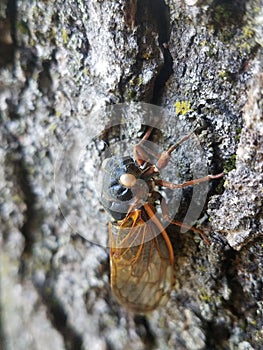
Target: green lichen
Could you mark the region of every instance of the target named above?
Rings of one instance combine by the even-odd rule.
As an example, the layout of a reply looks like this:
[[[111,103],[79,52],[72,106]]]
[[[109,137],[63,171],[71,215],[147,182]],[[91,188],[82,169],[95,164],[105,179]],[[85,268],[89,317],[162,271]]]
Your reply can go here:
[[[129,101],[132,101],[141,90],[145,83],[142,75],[138,75],[140,76],[135,76],[130,79],[128,83],[128,87],[126,95],[126,99]]]
[[[143,78],[140,74],[139,76],[136,76],[130,79],[129,84],[130,87],[139,87],[144,83]]]
[[[65,28],[62,28],[61,35],[62,35],[62,39],[64,44],[67,45],[69,41],[69,37],[67,32]]]
[[[211,297],[207,294],[204,294],[200,295],[200,298],[202,301],[209,302],[211,301]]]
[[[49,126],[49,130],[52,134],[54,132],[57,127],[57,124],[53,123]]]
[[[127,93],[127,98],[126,96],[127,100],[127,101],[131,101],[135,98],[136,94],[135,90],[133,89],[129,89]]]
[[[207,272],[207,268],[204,266],[198,266],[197,269],[198,272],[203,273]]]
[[[236,154],[235,154],[231,156],[225,164],[224,167],[224,172],[228,173],[229,172],[236,168]]]
[[[180,115],[178,114],[184,115],[191,111],[192,111],[190,102],[185,100],[181,101],[177,101],[174,103],[175,111],[176,109],[176,114],[177,114]]]
[[[137,80],[137,85],[139,86],[143,85],[144,81],[143,82],[143,78],[140,74]]]
[[[249,26],[250,25],[245,25],[243,28],[242,33],[243,31],[243,37],[246,39],[250,39],[254,37],[255,33],[254,29]]]
[[[18,31],[25,35],[29,35],[28,36],[30,35],[30,31],[26,22],[22,20],[21,20],[17,23],[17,27]]]
[[[83,70],[83,75],[88,76],[92,75],[90,73],[90,71],[86,66]]]
[[[240,127],[238,127],[237,130],[236,141],[239,142],[241,137],[242,128]]]
[[[153,58],[153,56],[152,52],[145,52],[145,54],[144,52],[142,56],[144,60],[145,59],[147,61]]]
[[[208,41],[206,40],[204,40],[200,42],[200,45],[203,47],[208,45]]]
[[[201,300],[205,302],[211,302],[212,300],[212,296],[208,294],[206,289],[203,288],[200,290],[200,294],[199,295]]]
[[[224,80],[226,80],[229,76],[229,72],[226,70],[221,70],[220,72],[219,70],[218,76]]]
[[[249,324],[253,326],[257,326],[257,321],[253,319],[249,318],[248,320]]]
[[[249,53],[251,52],[255,45],[255,32],[252,26],[253,25],[247,24],[242,28],[242,31],[238,39],[237,40],[237,45],[241,53],[245,53],[243,52]]]
[[[12,196],[12,199],[15,204],[19,204],[23,203],[23,200],[21,196],[17,194],[16,194]]]
[[[57,33],[57,32],[56,28],[51,28],[49,31],[48,35],[50,42],[51,42],[56,39]]]

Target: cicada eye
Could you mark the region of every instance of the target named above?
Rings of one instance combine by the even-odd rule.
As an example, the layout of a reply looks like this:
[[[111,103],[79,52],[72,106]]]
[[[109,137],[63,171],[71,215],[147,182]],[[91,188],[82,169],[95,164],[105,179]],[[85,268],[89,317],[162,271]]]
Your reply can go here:
[[[119,183],[125,187],[128,188],[130,188],[134,186],[137,180],[135,176],[133,174],[125,173],[120,176]]]

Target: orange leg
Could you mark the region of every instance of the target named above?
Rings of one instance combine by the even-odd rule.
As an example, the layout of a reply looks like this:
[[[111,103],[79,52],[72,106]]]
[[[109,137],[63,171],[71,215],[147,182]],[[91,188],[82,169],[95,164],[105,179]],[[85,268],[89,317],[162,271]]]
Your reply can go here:
[[[191,132],[183,137],[166,151],[165,151],[160,154],[155,154],[152,150],[148,149],[145,152],[143,149],[143,145],[144,141],[148,140],[152,132],[153,128],[154,127],[150,127],[147,131],[144,136],[137,145],[134,146],[134,151],[133,149],[134,156],[136,160],[140,166],[149,161],[147,154],[149,154],[153,156],[158,159],[155,168],[154,172],[158,171],[159,169],[163,169],[168,163],[170,159],[171,153],[180,145],[189,139],[194,133],[194,131]]]
[[[192,131],[192,132],[186,135],[173,145],[166,151],[162,152],[162,153],[157,162],[156,166],[158,169],[162,169],[165,168],[169,161],[171,156],[171,153],[180,145],[184,142],[188,140],[194,133],[194,131]]]
[[[145,134],[138,144],[135,145],[133,149],[134,158],[140,166],[144,165],[145,162],[149,162],[150,158],[149,160],[148,154],[151,154],[155,156],[150,150],[144,151],[143,149],[143,145],[144,141],[148,140],[148,139],[150,136],[153,129],[153,127],[150,127]],[[159,156],[156,157],[159,158]]]
[[[167,246],[170,258],[171,265],[174,266],[174,254],[172,245],[169,237],[167,233],[163,227],[161,223],[156,216],[154,210],[152,209],[150,204],[145,204],[144,208],[149,216],[153,221],[155,224],[159,229],[164,239]]]
[[[224,175],[223,171],[222,173],[215,175],[208,175],[204,177],[198,179],[194,179],[183,183],[181,184],[176,184],[166,181],[159,179],[161,180],[155,180],[156,185],[162,186],[171,189],[183,188],[185,187],[195,185],[204,182],[208,181],[211,179],[216,179],[220,178],[224,176]]]
[[[162,198],[161,203],[161,209],[165,220],[167,220],[170,224],[178,226],[194,232],[195,233],[200,235],[205,242],[206,244],[210,245],[210,242],[208,238],[200,229],[193,227],[190,225],[183,223],[179,221],[172,220],[169,216],[168,211],[167,204],[164,198]]]
[[[180,145],[184,142],[188,140],[195,132],[193,131],[181,138],[178,142],[173,145],[166,151],[165,151],[160,155],[155,155],[151,150],[143,151],[143,143],[148,139],[152,132],[153,128],[149,128],[144,136],[138,144],[134,146],[134,156],[139,165],[143,165],[148,162],[148,158],[147,153],[152,155],[158,159],[156,165],[157,166],[153,165],[146,169],[144,175],[152,174],[166,167],[170,159],[172,152]],[[198,179],[194,179],[180,184],[176,184],[163,180],[155,180],[156,185],[165,187],[171,189],[183,188],[189,186],[199,184],[208,181],[212,179],[217,179],[223,177],[225,173],[221,173],[216,175],[208,175]],[[209,240],[205,234],[200,230],[191,226],[178,221],[173,220],[169,217],[166,203],[164,199],[161,202],[161,207],[164,218],[172,224],[176,225],[180,227],[185,228],[199,234],[204,240],[208,244],[210,244]]]

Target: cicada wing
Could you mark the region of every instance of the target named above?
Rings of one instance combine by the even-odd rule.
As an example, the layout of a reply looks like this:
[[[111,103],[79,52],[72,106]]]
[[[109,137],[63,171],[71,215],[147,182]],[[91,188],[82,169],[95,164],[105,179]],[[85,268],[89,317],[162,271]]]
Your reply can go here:
[[[171,256],[165,240],[163,234],[167,235],[165,231],[157,235],[156,233],[157,227],[151,222],[139,222],[131,228],[125,242],[129,241],[133,243],[134,239],[138,244],[138,237],[140,237],[140,244],[135,245],[128,247],[126,246],[122,247],[120,242],[123,242],[123,228],[119,227],[117,236],[122,237],[119,242],[119,246],[114,245],[111,249],[110,259],[111,261],[111,286],[114,294],[120,303],[129,309],[137,313],[145,313],[151,311],[166,301],[173,284],[173,266]],[[144,237],[149,237],[149,233],[154,238],[145,242]]]

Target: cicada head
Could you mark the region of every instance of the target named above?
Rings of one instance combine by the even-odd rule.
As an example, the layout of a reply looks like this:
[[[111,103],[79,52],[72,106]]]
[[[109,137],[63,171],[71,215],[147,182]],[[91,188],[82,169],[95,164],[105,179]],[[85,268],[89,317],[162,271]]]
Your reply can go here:
[[[140,168],[131,157],[124,157],[120,158],[112,157],[108,158],[104,164],[104,173],[102,190],[101,197],[101,202],[103,206],[110,214],[116,221],[124,219],[130,207],[133,202],[135,194],[133,189],[137,181],[142,174],[142,170]]]

